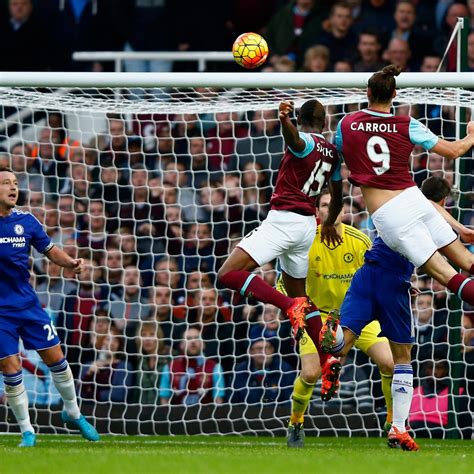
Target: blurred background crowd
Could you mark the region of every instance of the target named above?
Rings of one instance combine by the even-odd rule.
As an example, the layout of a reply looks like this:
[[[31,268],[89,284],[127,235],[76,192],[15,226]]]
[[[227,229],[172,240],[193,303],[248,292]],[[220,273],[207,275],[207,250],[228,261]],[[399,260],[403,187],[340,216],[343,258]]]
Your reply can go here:
[[[340,1],[322,0],[228,0],[202,0],[194,2],[178,0],[1,0],[0,7],[0,69],[16,71],[41,70],[63,71],[74,70],[110,70],[112,63],[78,63],[71,60],[74,51],[230,51],[234,39],[243,32],[254,31],[263,34],[269,45],[271,58],[263,71],[340,71],[375,71],[390,62],[407,71],[435,72],[439,65],[458,17],[469,17],[474,28],[474,0],[355,0]],[[128,61],[126,71],[153,71],[192,70],[196,65],[169,61]],[[454,72],[456,56],[455,43],[449,50],[443,69]],[[237,70],[234,63],[216,63],[209,66],[210,70]],[[474,70],[474,33],[469,40],[469,70]]]
[[[0,165],[11,166],[19,179],[21,207],[32,212],[45,227],[52,240],[71,254],[85,259],[85,271],[77,277],[33,252],[31,281],[58,330],[84,401],[156,404],[239,403],[289,404],[298,362],[288,322],[272,305],[257,305],[215,285],[216,270],[242,237],[257,227],[266,216],[284,146],[276,109],[239,114],[230,112],[139,116],[108,114],[105,127],[84,143],[71,131],[68,114],[48,110],[32,117],[33,139],[24,138],[15,127],[1,129]],[[374,71],[390,61],[409,71],[435,72],[458,16],[469,16],[474,23],[474,2],[430,1],[353,0],[349,2],[262,0],[258,2],[242,0],[189,2],[158,0],[55,0],[12,0],[0,3],[0,68],[4,70],[106,70],[110,65],[71,62],[71,52],[83,50],[126,50],[149,51],[229,50],[234,38],[245,29],[261,32],[268,41],[272,55],[264,71]],[[413,301],[418,345],[414,350],[418,380],[418,399],[450,391],[454,367],[447,360],[451,332],[448,325],[448,298],[444,288],[421,274],[413,279],[422,294]],[[333,403],[359,410],[361,406],[383,409],[378,370],[361,354],[351,351],[342,376],[341,397]],[[458,396],[462,412],[474,401],[474,308],[463,307],[461,360],[454,370],[463,383]],[[23,362],[32,405],[42,406],[59,402],[45,367],[34,353],[25,350]],[[395,113],[416,116],[434,132],[449,139],[455,136],[455,110],[449,107],[396,105]],[[414,148],[412,170],[418,186],[428,176],[441,176],[453,184],[453,164],[438,155]],[[375,233],[359,189],[345,181],[344,223],[356,226],[372,238]],[[328,106],[327,137],[331,141],[341,115],[365,105]],[[142,63],[139,70],[190,70],[194,64]],[[274,286],[279,271],[273,263],[260,269],[264,279]],[[473,225],[472,199],[462,219],[465,225]],[[470,33],[470,67],[474,68],[474,33]],[[222,62],[209,66],[215,70],[235,67]],[[452,69],[454,57],[450,53],[444,68]],[[457,198],[453,194],[446,204],[453,208]],[[1,108],[4,118],[14,110]],[[186,15],[176,13],[185,8]]]

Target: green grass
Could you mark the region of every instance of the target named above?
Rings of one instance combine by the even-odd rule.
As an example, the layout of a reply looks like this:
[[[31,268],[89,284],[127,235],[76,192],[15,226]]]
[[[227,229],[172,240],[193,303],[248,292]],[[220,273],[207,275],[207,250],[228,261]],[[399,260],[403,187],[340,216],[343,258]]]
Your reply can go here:
[[[99,443],[89,443],[76,436],[39,436],[37,447],[29,449],[16,448],[20,436],[0,436],[0,473],[5,474],[18,474],[22,473],[41,474],[71,473],[138,474],[222,473],[263,474],[306,474],[371,473],[424,474],[449,473],[453,474],[472,473],[474,464],[474,442],[467,441],[420,440],[421,450],[416,453],[387,449],[384,439],[348,438],[307,438],[304,450],[289,450],[283,438],[221,437],[185,436],[173,437],[117,437],[107,436]]]

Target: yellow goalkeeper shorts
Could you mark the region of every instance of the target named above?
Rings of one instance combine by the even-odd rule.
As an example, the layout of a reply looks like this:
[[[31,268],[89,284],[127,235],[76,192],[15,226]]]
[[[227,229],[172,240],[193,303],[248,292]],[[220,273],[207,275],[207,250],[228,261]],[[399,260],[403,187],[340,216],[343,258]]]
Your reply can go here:
[[[359,349],[368,355],[368,350],[375,344],[379,342],[389,342],[385,337],[378,337],[378,334],[382,331],[378,321],[373,321],[363,328],[359,337],[355,343],[355,347]],[[299,343],[299,352],[300,356],[308,354],[313,354],[317,352],[315,345],[311,339],[305,331]],[[326,314],[321,314],[323,322],[326,320]]]

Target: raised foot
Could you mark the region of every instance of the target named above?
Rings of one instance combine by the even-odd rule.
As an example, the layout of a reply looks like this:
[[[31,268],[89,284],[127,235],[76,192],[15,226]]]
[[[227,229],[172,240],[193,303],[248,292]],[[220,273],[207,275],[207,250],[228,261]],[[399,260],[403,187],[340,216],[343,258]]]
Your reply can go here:
[[[340,318],[340,314],[338,310],[332,310],[328,315],[325,322],[323,324],[320,333],[319,340],[322,351],[329,354],[332,350],[336,342],[337,329],[339,325]]]

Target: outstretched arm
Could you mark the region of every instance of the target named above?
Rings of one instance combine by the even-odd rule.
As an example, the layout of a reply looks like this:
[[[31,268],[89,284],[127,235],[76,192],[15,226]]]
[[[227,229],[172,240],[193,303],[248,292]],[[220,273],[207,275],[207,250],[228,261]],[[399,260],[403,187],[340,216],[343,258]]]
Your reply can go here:
[[[46,254],[49,260],[58,265],[62,267],[67,268],[73,269],[76,274],[81,273],[83,269],[83,259],[74,259],[61,249],[55,246],[53,246]]]
[[[448,141],[440,138],[437,143],[430,151],[438,154],[444,157],[451,159],[455,159],[466,154],[474,145],[474,121],[470,121],[467,126],[467,135],[462,139],[454,141]]]
[[[432,204],[441,215],[446,221],[460,236],[463,241],[467,243],[474,243],[474,230],[470,229],[466,227],[462,224],[457,221],[444,207],[432,201],[431,202]]]
[[[334,225],[343,207],[343,195],[342,180],[328,182],[331,196],[331,200],[329,206],[329,210],[327,219],[321,223],[321,242],[327,241],[326,242],[331,245],[342,243],[342,237],[337,232],[335,225]]]
[[[292,150],[296,152],[301,152],[305,149],[306,145],[305,141],[300,137],[297,129],[291,120],[290,116],[294,109],[294,105],[292,101],[282,101],[279,106],[279,117],[281,122],[282,128],[282,132],[286,145]]]

